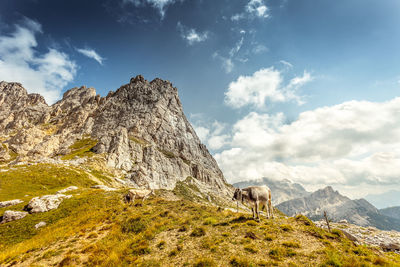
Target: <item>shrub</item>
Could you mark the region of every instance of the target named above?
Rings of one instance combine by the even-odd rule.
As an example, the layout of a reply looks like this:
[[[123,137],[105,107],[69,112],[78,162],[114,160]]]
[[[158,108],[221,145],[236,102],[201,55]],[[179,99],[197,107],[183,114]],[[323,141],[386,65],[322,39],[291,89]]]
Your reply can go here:
[[[206,232],[204,228],[202,227],[198,227],[194,229],[190,235],[190,236],[195,237],[197,237],[204,236]]]
[[[178,230],[178,232],[186,232],[187,230],[187,229],[186,225],[182,225]]]
[[[342,236],[342,232],[340,230],[336,229],[332,229],[331,232],[332,234],[338,237],[341,237]]]
[[[292,226],[291,226],[287,224],[284,224],[280,225],[280,228],[284,231],[286,232],[293,231],[293,230]]]
[[[245,246],[244,248],[246,251],[254,254],[258,252],[258,249],[251,245],[247,245],[249,246]]]
[[[208,258],[200,258],[196,260],[193,265],[195,267],[211,267],[216,266],[215,262],[212,259]]]
[[[388,264],[386,260],[381,257],[377,257],[374,261],[374,263],[373,261],[374,265],[378,265],[385,266]]]
[[[161,240],[157,245],[158,248],[160,249],[164,249],[164,248],[166,244],[167,243],[163,240]]]
[[[176,249],[174,249],[170,251],[168,255],[169,257],[173,257],[177,255],[178,254],[178,250]]]
[[[277,247],[270,249],[270,250],[268,254],[270,257],[276,260],[281,260],[281,257],[284,256],[284,251],[283,249],[279,247]]]
[[[270,235],[265,235],[264,240],[268,241],[272,241],[276,238],[274,236]]]
[[[250,226],[256,226],[259,224],[255,221],[251,220],[252,221],[247,221],[246,224]]]
[[[339,256],[336,252],[332,251],[326,251],[326,255],[327,259],[325,262],[326,265],[337,267],[341,267],[342,265],[342,263]]]
[[[236,256],[232,256],[230,259],[230,265],[236,267],[251,267],[255,266],[253,264],[249,262],[247,258],[244,258]]]
[[[122,232],[127,233],[133,233],[137,234],[145,230],[146,229],[146,225],[143,223],[139,217],[135,217],[137,218],[131,218],[127,220],[122,223]]]
[[[305,216],[301,214],[298,215],[294,218],[298,221],[303,223],[304,225],[309,226],[313,225],[312,221],[308,218]]]
[[[138,242],[140,243],[133,242],[130,246],[131,250],[131,254],[136,255],[143,255],[148,254],[150,253],[150,249],[147,242],[143,241]]]
[[[217,220],[216,219],[212,217],[209,217],[205,219],[204,224],[205,225],[212,225],[217,223]]]
[[[300,244],[298,242],[286,241],[287,242],[283,242],[282,245],[289,248],[300,248]]]

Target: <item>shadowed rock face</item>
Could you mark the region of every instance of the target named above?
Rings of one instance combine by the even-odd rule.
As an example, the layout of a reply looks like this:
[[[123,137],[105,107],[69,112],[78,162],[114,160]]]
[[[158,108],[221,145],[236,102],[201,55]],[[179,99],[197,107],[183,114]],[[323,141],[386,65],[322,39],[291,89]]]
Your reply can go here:
[[[35,94],[28,94],[21,84],[0,82],[0,135],[4,141],[0,151],[0,160],[6,161],[11,152],[18,155],[17,160],[37,160],[41,158],[55,158],[70,152],[69,147],[78,140],[89,137],[98,141],[92,152],[100,154],[104,153],[108,166],[121,170],[132,183],[138,186],[157,188],[173,189],[177,181],[181,181],[190,176],[220,190],[226,190],[226,182],[216,162],[207,149],[200,141],[184,114],[177,90],[170,82],[158,79],[148,82],[140,75],[131,79],[129,84],[123,85],[116,92],[111,92],[105,97],[100,97],[93,88],[80,87],[71,89],[64,94],[63,98],[52,106],[48,106],[42,96]]]

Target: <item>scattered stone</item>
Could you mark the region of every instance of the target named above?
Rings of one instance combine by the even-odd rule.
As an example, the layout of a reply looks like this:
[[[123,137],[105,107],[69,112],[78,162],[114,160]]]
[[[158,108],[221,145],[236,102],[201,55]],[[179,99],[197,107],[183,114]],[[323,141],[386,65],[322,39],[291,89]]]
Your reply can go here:
[[[47,195],[40,197],[36,197],[32,199],[31,200],[25,207],[24,210],[28,211],[29,213],[33,213],[46,212],[50,210],[58,208],[61,203],[64,199],[67,199],[72,197],[72,195],[57,194],[55,195]]]
[[[1,208],[5,207],[19,204],[23,202],[23,201],[19,199],[14,199],[16,200],[12,200],[0,202],[0,208]]]
[[[381,243],[380,246],[384,251],[391,252],[400,251],[400,244],[398,243]]]
[[[105,186],[106,185],[95,185],[90,188],[105,190],[103,191],[116,191],[117,189]]]
[[[40,222],[39,223],[35,225],[36,230],[37,229],[41,227],[43,227],[47,225],[46,222],[42,221]]]
[[[8,210],[7,211],[6,210],[1,218],[1,220],[0,224],[2,224],[13,221],[18,220],[24,218],[27,214],[28,216],[28,212],[24,212]]]
[[[61,194],[65,193],[69,191],[77,190],[79,188],[76,186],[71,186],[69,187],[68,187],[64,189],[58,191],[57,194]]]
[[[350,240],[354,242],[358,242],[358,239],[353,235],[345,230],[342,229],[343,234]]]
[[[384,251],[391,251],[400,254],[400,232],[394,231],[388,231],[380,230],[374,227],[369,227],[367,228],[349,223],[346,224],[340,223],[331,222],[331,227],[334,228],[340,229],[347,238],[357,244],[380,247]],[[315,225],[321,228],[327,229],[326,222],[322,221],[316,221]]]
[[[348,221],[345,219],[343,219],[339,221],[339,223],[344,224],[348,224]]]

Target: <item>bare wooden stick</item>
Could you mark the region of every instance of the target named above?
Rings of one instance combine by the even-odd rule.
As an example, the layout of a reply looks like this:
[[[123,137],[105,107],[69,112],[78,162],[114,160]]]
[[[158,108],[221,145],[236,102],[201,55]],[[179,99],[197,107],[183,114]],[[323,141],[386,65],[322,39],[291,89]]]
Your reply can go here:
[[[326,211],[324,211],[324,216],[327,223],[328,229],[330,233],[331,231],[329,221]]]
[[[239,211],[239,205],[237,200],[237,214]]]

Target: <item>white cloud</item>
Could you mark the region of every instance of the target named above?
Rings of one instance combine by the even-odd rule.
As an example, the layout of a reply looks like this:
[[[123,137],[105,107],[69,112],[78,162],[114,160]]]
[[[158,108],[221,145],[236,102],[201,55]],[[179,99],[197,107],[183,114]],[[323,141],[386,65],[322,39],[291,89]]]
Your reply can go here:
[[[10,35],[0,35],[0,80],[21,82],[29,92],[39,93],[44,96],[48,103],[53,103],[60,97],[62,88],[74,79],[77,67],[74,61],[70,60],[68,55],[50,47],[47,52],[43,54],[39,54],[35,48],[38,46],[35,35],[41,32],[41,25],[37,22],[26,18],[22,25],[15,25],[15,30]]]
[[[269,11],[268,7],[265,4],[263,0],[250,0],[248,4],[246,6],[246,11],[249,13],[258,17],[265,18],[269,17],[268,11]]]
[[[331,184],[351,197],[361,197],[372,191],[374,186],[383,190],[394,186],[400,188],[400,142],[400,98],[396,98],[386,102],[378,103],[363,101],[351,101],[338,105],[319,108],[301,113],[297,119],[289,124],[285,123],[285,116],[280,113],[275,115],[263,114],[252,112],[234,124],[226,149],[214,155],[228,180],[232,182],[265,176],[277,179],[289,178],[294,181],[304,184],[311,190]]]
[[[285,66],[289,68],[293,68],[293,66],[290,62],[283,60],[278,61]]]
[[[269,68],[261,69],[250,76],[241,76],[235,81],[230,83],[225,95],[225,103],[234,108],[240,108],[248,105],[252,105],[260,108],[264,107],[267,100],[273,102],[284,102],[294,100],[301,104],[302,102],[301,98],[296,94],[296,90],[312,79],[311,75],[306,71],[302,77],[296,77],[292,79],[286,87],[282,85],[283,81],[282,73],[272,67]]]
[[[203,121],[197,121],[193,123],[195,131],[202,142],[209,148],[213,150],[217,150],[222,148],[223,147],[228,144],[228,141],[230,137],[228,134],[224,134],[224,133],[226,129],[226,125],[217,121],[215,121],[212,123],[206,123]]]
[[[76,50],[80,53],[86,56],[87,57],[91,58],[95,60],[101,65],[103,65],[103,62],[104,58],[99,55],[95,50],[89,48],[79,49],[77,48]]]
[[[196,43],[202,42],[208,39],[208,35],[209,35],[207,31],[205,31],[202,33],[197,32],[195,29],[186,27],[179,22],[177,23],[177,27],[181,34],[181,37],[188,42],[189,45],[192,45]]]
[[[256,54],[261,54],[265,52],[267,52],[270,50],[267,47],[261,44],[257,44],[252,50],[253,53]]]
[[[230,73],[233,71],[235,64],[233,60],[240,61],[238,62],[244,63],[248,61],[248,58],[245,58],[237,57],[238,52],[239,52],[243,45],[244,39],[243,35],[231,50],[230,48],[230,50],[228,56],[223,56],[216,52],[212,55],[214,59],[218,59],[220,60],[222,64],[222,68],[224,69],[226,73]],[[240,30],[239,34],[243,34],[242,35],[246,33],[244,30]]]
[[[154,8],[158,9],[158,10],[160,14],[161,18],[164,18],[166,10],[169,5],[173,5],[175,3],[179,1],[175,0],[123,0],[123,3],[128,3],[132,4],[136,6],[140,6],[148,4],[152,6]],[[182,1],[184,0],[179,0]]]
[[[238,53],[242,46],[243,45],[244,37],[242,37],[230,51],[229,53],[230,57],[232,57]]]
[[[238,21],[247,17],[252,18],[256,17],[259,18],[267,18],[270,16],[269,13],[269,9],[265,3],[264,0],[250,0],[246,5],[243,13],[239,13],[232,16],[231,15],[231,20],[234,21]]]

